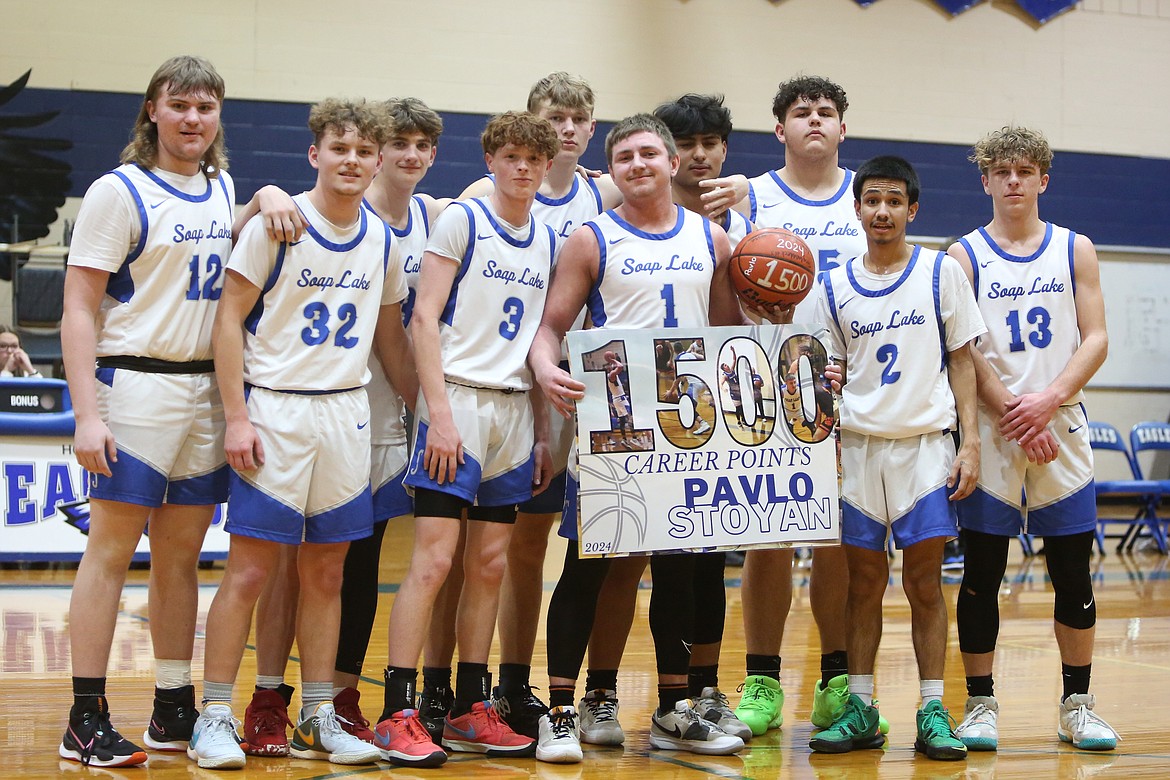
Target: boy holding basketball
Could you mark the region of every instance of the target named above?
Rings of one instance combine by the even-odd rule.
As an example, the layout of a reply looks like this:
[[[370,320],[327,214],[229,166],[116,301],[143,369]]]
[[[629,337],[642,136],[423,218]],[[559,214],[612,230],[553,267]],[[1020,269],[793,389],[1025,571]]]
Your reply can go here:
[[[922,705],[918,711],[915,749],[933,759],[950,760],[965,758],[967,748],[954,735],[942,700],[948,617],[941,587],[941,565],[945,541],[957,534],[954,502],[972,493],[980,467],[972,341],[986,331],[965,274],[951,256],[905,243],[906,227],[918,211],[918,175],[904,159],[886,156],[867,161],[858,172],[853,187],[857,215],[867,235],[867,253],[827,272],[817,301],[819,318],[827,322],[834,361],[825,372],[841,393],[842,539],[848,562],[847,639],[849,666],[847,680],[833,680],[834,689],[847,682],[848,692],[841,716],[809,741],[813,751],[837,753],[863,748],[879,748],[885,743],[874,698],[874,665],[882,631],[882,601],[889,579],[888,539],[903,551],[902,583],[910,604],[913,642],[918,664]],[[961,431],[957,455],[954,433]]]
[[[986,468],[973,495],[958,507],[967,545],[965,570],[957,606],[957,621],[969,696],[958,734],[973,751],[997,749],[999,705],[994,695],[992,672],[999,624],[998,590],[1007,562],[1009,540],[1022,530],[1043,536],[1046,563],[1054,591],[1054,629],[1062,664],[1063,691],[1058,711],[1060,739],[1087,751],[1116,748],[1117,734],[1093,709],[1096,700],[1089,692],[1096,619],[1095,600],[1089,564],[1096,526],[1092,460],[1082,389],[1106,358],[1108,339],[1096,252],[1090,239],[1039,219],[1038,200],[1047,187],[1052,150],[1040,132],[1007,126],[978,141],[970,158],[980,169],[985,192],[992,198],[993,220],[950,248],[981,295],[978,303],[992,329],[979,343],[975,358],[980,393],[979,422]],[[1018,298],[989,294],[994,289],[1015,288],[1029,291]],[[1026,524],[1020,503],[1026,493]]]

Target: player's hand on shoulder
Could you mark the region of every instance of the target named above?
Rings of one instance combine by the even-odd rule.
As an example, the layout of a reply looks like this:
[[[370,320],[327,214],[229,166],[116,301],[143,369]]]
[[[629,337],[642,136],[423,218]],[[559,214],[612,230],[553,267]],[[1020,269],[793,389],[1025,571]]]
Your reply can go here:
[[[88,472],[108,477],[113,475],[108,463],[118,461],[114,437],[105,423],[99,418],[93,418],[76,421],[74,440],[74,453],[76,461]]]
[[[294,242],[299,239],[305,227],[305,221],[291,196],[275,185],[267,185],[259,190],[256,195],[266,232],[272,240],[282,243]]]
[[[253,470],[264,464],[264,448],[257,432],[251,422],[246,420],[230,421],[226,424],[225,437],[225,452],[228,465],[238,471],[246,471]]]
[[[457,468],[464,460],[461,438],[453,420],[432,420],[428,428],[423,464],[430,478],[435,480],[439,485],[455,482]]]
[[[1046,391],[1020,395],[1006,403],[1004,413],[1000,421],[1000,433],[1005,439],[1018,441],[1023,446],[1045,430],[1059,407],[1059,400]]]
[[[699,182],[699,186],[708,189],[700,196],[704,204],[705,214],[708,218],[716,218],[747,198],[749,190],[748,180],[743,174],[735,174],[730,176],[703,180]]]
[[[1021,446],[1030,462],[1043,465],[1054,461],[1058,455],[1060,446],[1059,442],[1048,428]]]

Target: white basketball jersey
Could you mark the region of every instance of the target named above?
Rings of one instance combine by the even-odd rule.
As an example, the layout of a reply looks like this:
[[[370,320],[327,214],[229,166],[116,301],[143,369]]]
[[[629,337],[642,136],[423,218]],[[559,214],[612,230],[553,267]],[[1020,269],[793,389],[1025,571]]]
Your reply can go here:
[[[532,213],[538,220],[551,227],[561,239],[567,238],[575,229],[598,216],[602,211],[602,198],[599,190],[592,179],[576,172],[570,191],[562,198],[550,198],[538,192],[532,207]]]
[[[588,224],[599,244],[600,260],[597,280],[588,295],[587,306],[593,327],[648,328],[675,327],[704,327],[709,325],[710,289],[716,263],[710,221],[677,205],[677,222],[668,232],[656,234],[647,233],[629,224],[613,211],[607,211]]]
[[[214,309],[222,291],[224,270],[231,252],[234,192],[231,178],[223,172],[214,180],[201,173],[189,177],[128,164],[106,174],[91,187],[90,193],[111,187],[117,191],[116,200],[87,197],[81,206],[69,263],[111,272],[98,317],[97,356],[140,356],[178,362],[210,359]],[[119,220],[130,228],[121,251],[120,266],[101,256],[102,232],[109,229],[111,207],[125,207],[133,217]]]
[[[455,260],[460,266],[446,304],[439,318],[443,366],[447,378],[455,382],[484,388],[530,389],[532,381],[526,358],[543,313],[548,284],[557,246],[553,229],[530,216],[527,225],[518,228],[507,224],[494,213],[487,198],[453,202],[438,218],[426,251]]]
[[[866,238],[856,215],[852,191],[854,171],[842,169],[844,173],[843,181],[837,192],[827,199],[817,201],[804,198],[791,189],[774,170],[749,180],[750,219],[757,228],[783,228],[801,237],[817,256],[818,282],[796,309],[793,322],[815,322],[815,306],[821,275],[849,259],[863,255],[867,250]]]
[[[985,331],[970,285],[959,264],[947,255],[915,246],[907,266],[896,274],[877,276],[866,271],[861,258],[852,259],[827,273],[819,302],[821,318],[828,322],[832,357],[846,360],[846,383],[842,389],[841,426],[846,430],[893,439],[956,428],[957,413],[947,374],[947,355]]]
[[[1011,255],[999,247],[983,227],[960,239],[972,261],[977,302],[988,327],[988,334],[978,340],[977,347],[1013,394],[1019,395],[1044,390],[1067,365],[1080,344],[1075,303],[1075,279],[1073,259],[1074,232],[1048,222],[1042,244],[1032,255],[1026,257]],[[1079,391],[1065,403],[1076,404],[1083,401],[1083,392]]]
[[[308,225],[300,241],[278,244],[269,239],[258,216],[245,225],[229,266],[263,291],[245,322],[244,379],[246,383],[274,390],[298,392],[327,392],[361,387],[369,381],[368,361],[380,306],[402,301],[406,294],[405,281],[397,266],[388,269],[392,238],[389,229],[370,209],[360,207],[358,221],[345,229],[328,222],[310,203],[307,192],[293,197]]]
[[[733,251],[740,241],[754,229],[752,223],[743,215],[733,210],[728,210],[715,221],[721,226],[727,234],[731,248]]]
[[[391,253],[389,275],[395,267],[400,270],[408,289],[407,297],[402,306],[404,326],[408,326],[415,298],[422,256],[425,250],[429,227],[425,203],[416,195],[411,198],[406,226],[401,230],[389,225],[394,237]],[[408,439],[404,420],[405,404],[386,378],[377,350],[372,348],[368,366],[371,375],[367,390],[372,415],[371,426],[371,444],[402,444]]]

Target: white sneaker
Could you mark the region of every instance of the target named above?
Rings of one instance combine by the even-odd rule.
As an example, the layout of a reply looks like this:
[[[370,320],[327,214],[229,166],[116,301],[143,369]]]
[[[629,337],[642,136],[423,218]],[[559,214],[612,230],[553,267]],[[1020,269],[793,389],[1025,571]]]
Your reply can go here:
[[[1067,697],[1061,704],[1059,710],[1058,735],[1062,741],[1071,742],[1075,748],[1085,750],[1114,750],[1120,737],[1106,721],[1093,712],[1095,697],[1090,694],[1075,694]]]
[[[736,753],[743,749],[744,743],[740,737],[726,733],[716,725],[700,717],[694,709],[691,700],[685,699],[676,703],[674,710],[661,716],[655,711],[652,715],[652,723],[649,740],[652,747],[667,750],[680,750],[709,755],[726,755]]]
[[[618,745],[624,743],[624,732],[617,717],[619,705],[615,690],[598,689],[585,694],[578,704],[580,742],[603,745]]]
[[[695,711],[704,719],[715,724],[726,733],[736,736],[745,742],[751,739],[752,733],[751,728],[745,723],[737,718],[729,704],[727,697],[717,688],[705,687],[695,703]]]
[[[704,420],[700,418],[700,423],[698,428],[693,434],[697,436],[707,432],[711,430],[711,426]]]
[[[234,718],[231,707],[225,704],[210,704],[204,708],[194,724],[192,736],[186,752],[190,759],[197,761],[199,767],[207,769],[236,769],[245,767],[246,757],[239,743],[236,728],[241,722]]]
[[[571,706],[558,706],[551,709],[539,719],[539,733],[536,754],[537,761],[552,763],[577,763],[582,761],[583,756],[577,722],[577,711]]]
[[[965,717],[953,732],[971,751],[996,751],[998,742],[997,718],[998,714],[998,702],[994,697],[974,696],[967,699],[965,706]]]
[[[348,733],[342,728],[341,721],[334,708],[332,701],[319,704],[314,714],[297,724],[290,742],[290,755],[304,759],[327,760],[333,764],[354,765],[375,763],[382,756],[378,748]]]

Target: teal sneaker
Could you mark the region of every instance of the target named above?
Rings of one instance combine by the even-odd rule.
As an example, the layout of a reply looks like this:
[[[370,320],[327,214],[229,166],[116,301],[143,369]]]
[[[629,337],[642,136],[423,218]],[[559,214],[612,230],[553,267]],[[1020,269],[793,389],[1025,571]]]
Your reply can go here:
[[[847,684],[848,680],[848,675],[840,675],[831,679],[828,688],[823,687],[822,681],[817,681],[814,692],[813,707],[810,717],[812,724],[820,729],[829,728],[842,714],[849,695]],[[890,726],[887,720],[879,714],[879,730],[884,735],[889,734]]]
[[[754,736],[764,735],[769,729],[779,728],[783,722],[782,710],[784,699],[783,690],[778,680],[766,676],[749,675],[738,690],[742,692],[741,700],[734,713],[735,717],[747,725]]]
[[[810,739],[809,746],[814,752],[833,753],[843,753],[858,749],[880,749],[885,743],[885,737],[880,731],[878,710],[873,705],[865,706],[857,695],[849,694],[840,717],[828,728],[819,732]]]
[[[952,729],[953,721],[941,701],[936,700],[931,702],[917,712],[916,718],[917,728],[917,736],[915,742],[915,750],[934,760],[961,760],[967,756],[967,747],[954,733]]]

